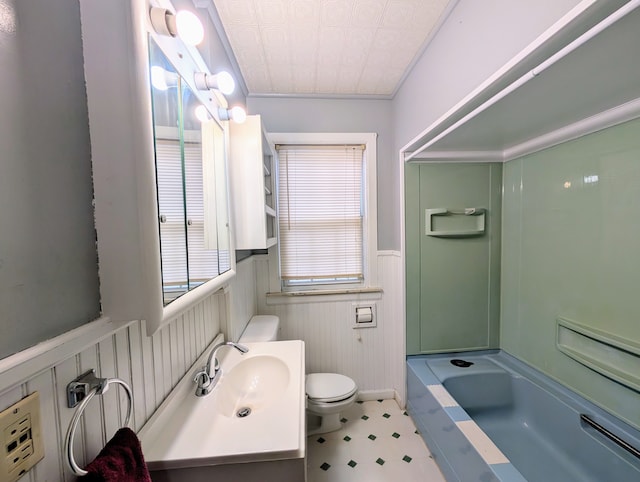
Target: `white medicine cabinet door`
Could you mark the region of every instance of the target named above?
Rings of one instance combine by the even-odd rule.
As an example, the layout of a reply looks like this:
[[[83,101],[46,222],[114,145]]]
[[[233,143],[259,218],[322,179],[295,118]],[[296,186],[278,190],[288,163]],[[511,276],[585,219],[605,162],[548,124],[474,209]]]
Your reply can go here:
[[[237,250],[267,249],[277,243],[277,167],[276,154],[269,142],[259,115],[249,115],[243,124],[229,123],[230,142],[229,175],[231,191],[233,222]]]

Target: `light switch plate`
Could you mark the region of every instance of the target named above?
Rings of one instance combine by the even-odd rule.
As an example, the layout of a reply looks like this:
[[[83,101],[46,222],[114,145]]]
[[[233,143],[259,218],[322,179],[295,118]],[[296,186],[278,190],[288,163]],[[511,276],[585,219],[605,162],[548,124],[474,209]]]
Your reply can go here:
[[[40,402],[38,392],[34,392],[0,413],[0,435],[2,443],[2,450],[0,454],[0,482],[14,482],[22,476],[44,457],[44,451],[42,439],[40,415]]]

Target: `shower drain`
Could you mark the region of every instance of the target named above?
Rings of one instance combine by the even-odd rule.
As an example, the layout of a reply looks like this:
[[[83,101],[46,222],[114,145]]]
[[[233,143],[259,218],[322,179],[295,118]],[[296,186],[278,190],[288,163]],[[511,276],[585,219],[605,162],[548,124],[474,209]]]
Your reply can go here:
[[[246,417],[251,414],[251,410],[249,407],[246,407],[239,409],[237,413],[236,414],[237,417],[242,418]]]
[[[473,365],[475,363],[460,359],[453,359],[449,361],[451,362],[450,363],[458,367],[465,368],[467,368]]]

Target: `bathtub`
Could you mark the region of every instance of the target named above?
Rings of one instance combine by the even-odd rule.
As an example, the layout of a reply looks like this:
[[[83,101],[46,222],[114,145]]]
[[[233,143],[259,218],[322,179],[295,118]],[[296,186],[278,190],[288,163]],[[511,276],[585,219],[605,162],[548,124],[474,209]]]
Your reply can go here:
[[[590,482],[640,481],[640,460],[581,419],[580,414],[584,414],[635,448],[640,448],[640,432],[530,367],[500,350],[442,355],[411,356],[407,362],[408,398],[407,409],[447,480],[469,482],[475,481]],[[469,366],[455,366],[451,360],[471,362]]]

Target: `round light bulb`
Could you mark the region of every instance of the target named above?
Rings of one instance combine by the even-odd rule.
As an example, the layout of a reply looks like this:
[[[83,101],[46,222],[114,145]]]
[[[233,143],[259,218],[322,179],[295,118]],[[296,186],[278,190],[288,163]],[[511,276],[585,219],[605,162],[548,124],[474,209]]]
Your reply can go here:
[[[232,76],[227,71],[223,71],[216,74],[216,79],[219,91],[226,95],[231,94],[235,88],[235,82]]]
[[[204,38],[204,28],[198,17],[192,12],[185,10],[181,10],[176,15],[176,27],[178,36],[188,45],[198,45]]]
[[[234,106],[230,111],[232,120],[237,123],[241,123],[245,122],[246,118],[246,114],[245,109],[239,106]]]
[[[168,89],[168,85],[166,81],[166,71],[162,67],[156,66],[152,66],[150,70],[151,70],[151,82],[153,87],[158,90],[164,91]]]
[[[204,105],[200,105],[195,108],[195,115],[197,119],[201,122],[206,122],[210,120],[210,117],[208,112],[205,106]]]

